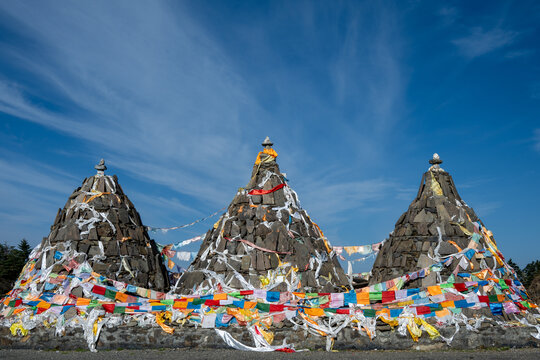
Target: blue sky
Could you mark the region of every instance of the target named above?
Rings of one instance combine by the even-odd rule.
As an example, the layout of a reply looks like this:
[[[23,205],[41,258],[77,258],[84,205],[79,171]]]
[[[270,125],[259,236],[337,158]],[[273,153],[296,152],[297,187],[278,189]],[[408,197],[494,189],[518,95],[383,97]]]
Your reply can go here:
[[[35,244],[46,235],[58,209],[84,178],[95,173],[93,166],[104,156],[111,174],[115,173],[148,226],[171,226],[191,222],[229,204],[237,189],[247,183],[260,143],[268,135],[274,141],[279,163],[306,209],[335,245],[365,245],[383,240],[414,197],[431,155],[437,151],[444,161],[442,167],[452,174],[462,196],[494,233],[502,252],[522,266],[540,257],[539,215],[540,105],[540,3],[533,1],[509,2],[357,1],[343,2],[137,1],[49,2],[13,1],[0,3],[0,219],[1,241],[14,245],[23,237]],[[206,231],[213,223],[213,219],[194,227],[153,236],[162,243],[181,241]],[[369,270],[369,262],[354,270]]]

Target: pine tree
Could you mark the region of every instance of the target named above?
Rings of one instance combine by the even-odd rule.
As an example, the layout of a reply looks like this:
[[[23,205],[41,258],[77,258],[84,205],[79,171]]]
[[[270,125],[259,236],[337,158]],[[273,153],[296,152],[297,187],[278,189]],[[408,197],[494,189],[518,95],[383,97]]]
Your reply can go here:
[[[520,281],[524,281],[524,274],[523,272],[517,264],[511,259],[509,259],[508,264],[510,266],[514,269],[516,273],[518,278]]]
[[[533,261],[525,266],[523,270],[523,283],[526,288],[528,288],[532,282],[535,277],[535,276],[540,275],[540,260],[535,260],[537,261]]]
[[[23,256],[25,263],[32,250],[27,240],[23,238],[19,244],[18,246],[18,250],[21,252],[21,256],[22,258]]]
[[[4,294],[10,290],[17,279],[27,260],[31,252],[31,247],[26,239],[22,239],[17,248],[4,244],[0,244],[0,296]]]

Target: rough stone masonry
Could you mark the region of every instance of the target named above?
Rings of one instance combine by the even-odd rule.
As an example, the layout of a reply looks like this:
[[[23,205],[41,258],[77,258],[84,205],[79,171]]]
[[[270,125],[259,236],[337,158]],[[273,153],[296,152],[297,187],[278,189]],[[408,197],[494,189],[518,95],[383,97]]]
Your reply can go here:
[[[96,167],[97,174],[84,180],[81,187],[77,188],[69,197],[63,209],[59,209],[48,237],[44,238],[41,244],[43,251],[42,259],[36,263],[36,269],[49,269],[53,263],[57,263],[51,268],[52,273],[67,274],[75,265],[72,260],[83,266],[86,262],[93,271],[113,280],[120,281],[142,287],[160,291],[168,291],[168,278],[155,242],[151,240],[137,210],[122,189],[116,176],[105,175],[106,163],[102,160]],[[81,287],[72,289],[74,295],[80,297],[83,291]]]

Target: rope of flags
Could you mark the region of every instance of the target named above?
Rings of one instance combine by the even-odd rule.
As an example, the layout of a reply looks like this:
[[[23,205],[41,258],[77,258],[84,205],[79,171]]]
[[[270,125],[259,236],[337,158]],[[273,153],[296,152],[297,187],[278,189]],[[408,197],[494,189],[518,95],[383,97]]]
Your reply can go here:
[[[160,231],[164,232],[165,233],[170,230],[175,230],[184,228],[189,227],[213,217],[221,212],[227,208],[227,206],[224,207],[209,215],[203,218],[194,221],[188,224],[180,225],[181,226],[166,227],[168,228],[156,227],[146,226],[147,231],[155,232]]]

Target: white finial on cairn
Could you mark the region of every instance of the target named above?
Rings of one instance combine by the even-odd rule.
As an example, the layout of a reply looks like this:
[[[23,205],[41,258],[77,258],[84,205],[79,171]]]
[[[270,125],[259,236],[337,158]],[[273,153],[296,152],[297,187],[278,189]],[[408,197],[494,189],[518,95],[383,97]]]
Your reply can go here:
[[[441,168],[440,167],[440,163],[441,165],[443,161],[442,161],[437,153],[433,153],[433,158],[428,162],[432,165],[429,169],[429,171],[445,171]]]

